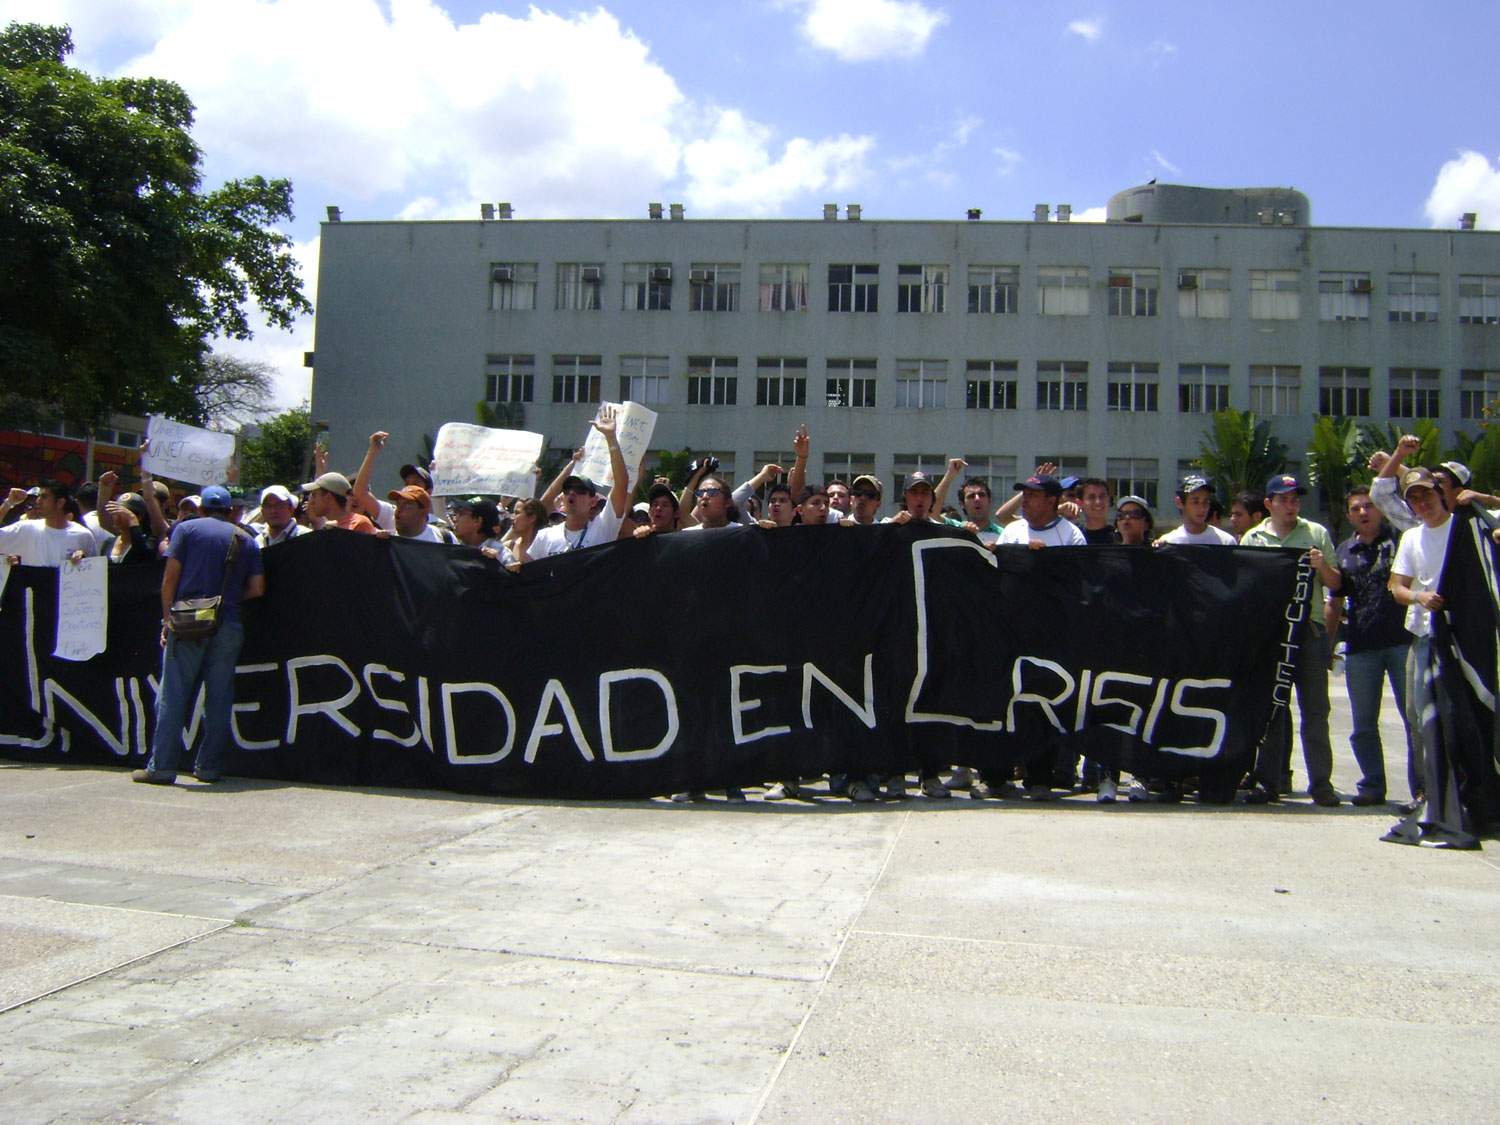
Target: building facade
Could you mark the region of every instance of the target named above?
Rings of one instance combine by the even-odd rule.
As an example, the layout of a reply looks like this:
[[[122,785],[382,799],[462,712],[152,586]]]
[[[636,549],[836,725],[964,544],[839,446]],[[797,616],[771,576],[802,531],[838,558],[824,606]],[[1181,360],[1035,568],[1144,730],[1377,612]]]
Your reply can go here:
[[[828,207],[824,220],[526,220],[329,222],[322,225],[313,414],[328,421],[335,467],[356,466],[371,431],[391,431],[394,469],[446,421],[474,421],[476,402],[502,403],[555,448],[577,447],[600,401],[636,400],[659,413],[653,448],[716,453],[731,477],[745,479],[767,461],[787,461],[799,423],[811,432],[813,479],[871,471],[886,482],[888,502],[905,474],[962,456],[1001,493],[1045,459],[1069,474],[1100,476],[1165,506],[1216,411],[1231,406],[1268,417],[1299,463],[1319,413],[1401,425],[1431,417],[1445,432],[1476,432],[1484,404],[1500,395],[1500,232],[1312,227],[1306,197],[1281,189],[1231,191],[1145,184],[1112,198],[1107,223],[1055,221],[1042,206],[1035,221],[886,221]]]

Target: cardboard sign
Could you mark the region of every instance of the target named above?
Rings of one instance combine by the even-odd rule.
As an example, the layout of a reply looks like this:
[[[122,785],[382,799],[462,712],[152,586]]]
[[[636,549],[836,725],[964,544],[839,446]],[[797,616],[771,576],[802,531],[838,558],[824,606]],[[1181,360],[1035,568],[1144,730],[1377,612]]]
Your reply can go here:
[[[201,486],[226,483],[235,450],[235,436],[201,429],[158,416],[149,416],[147,426],[147,450],[141,461],[142,467],[153,475]]]
[[[105,651],[108,611],[107,588],[109,562],[105,557],[82,558],[77,564],[64,562],[59,568],[58,595],[58,623],[54,657],[83,662]]]
[[[624,404],[604,404],[617,408],[616,432],[625,464],[632,474],[636,471],[648,449],[658,416],[655,411],[627,400]],[[576,470],[577,474],[589,478],[604,492],[611,488],[614,482],[607,442],[597,431],[591,428],[584,445],[584,458]]]
[[[545,435],[524,431],[496,429],[471,424],[447,423],[439,429],[434,446],[434,461],[432,472],[434,496],[496,495],[529,498],[535,495],[535,467],[540,459]]]

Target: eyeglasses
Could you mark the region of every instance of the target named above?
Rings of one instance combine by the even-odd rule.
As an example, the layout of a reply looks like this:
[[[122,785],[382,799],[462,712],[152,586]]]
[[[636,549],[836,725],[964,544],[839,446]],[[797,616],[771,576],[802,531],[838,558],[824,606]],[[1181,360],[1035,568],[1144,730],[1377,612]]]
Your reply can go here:
[[[855,488],[850,490],[850,496],[855,498],[870,499],[874,499],[879,498],[879,493],[869,489],[861,488]]]
[[[707,488],[699,488],[695,490],[695,496],[699,498],[721,495],[723,494],[723,489],[715,487],[709,487]]]
[[[1144,520],[1144,514],[1139,512],[1124,511],[1117,513],[1116,521],[1137,520]]]

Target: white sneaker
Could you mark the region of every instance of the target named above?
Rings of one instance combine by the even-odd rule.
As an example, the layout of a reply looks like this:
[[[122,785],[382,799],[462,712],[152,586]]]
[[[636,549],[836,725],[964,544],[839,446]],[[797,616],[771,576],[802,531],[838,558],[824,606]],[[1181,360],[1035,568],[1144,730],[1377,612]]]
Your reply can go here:
[[[970,790],[974,784],[974,776],[972,770],[966,767],[960,767],[953,770],[950,780],[946,783],[949,790]]]
[[[1098,803],[1115,803],[1117,799],[1117,783],[1106,777],[1100,779],[1096,799]]]
[[[770,801],[778,801],[797,798],[800,792],[798,784],[794,782],[777,782],[765,792],[763,800]]]

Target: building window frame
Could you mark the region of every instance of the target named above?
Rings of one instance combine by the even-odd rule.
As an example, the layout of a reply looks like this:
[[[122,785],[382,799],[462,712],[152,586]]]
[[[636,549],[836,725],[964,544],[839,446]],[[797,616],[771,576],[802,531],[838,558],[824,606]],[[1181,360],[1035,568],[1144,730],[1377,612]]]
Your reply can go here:
[[[1340,366],[1320,366],[1319,371],[1319,413],[1327,416],[1345,418],[1362,418],[1370,416],[1372,377],[1371,368]]]
[[[1465,274],[1458,277],[1459,307],[1459,324],[1500,326],[1500,276],[1493,275]]]
[[[554,354],[552,358],[552,402],[561,404],[596,403],[601,402],[602,356],[578,354]]]
[[[689,312],[733,312],[738,311],[742,270],[740,263],[719,263],[695,262],[690,264],[689,279]]]
[[[1087,316],[1089,312],[1090,268],[1086,266],[1038,266],[1038,311],[1039,315],[1078,316]]]
[[[941,314],[945,312],[950,271],[948,265],[922,265],[905,264],[897,266],[897,313]]]
[[[1108,272],[1108,290],[1109,294],[1108,315],[1112,317],[1154,317],[1158,315],[1158,302],[1160,283],[1160,269],[1156,267],[1111,267]]]
[[[1260,364],[1249,366],[1250,412],[1263,416],[1290,416],[1300,414],[1301,366]]]
[[[966,399],[965,408],[971,410],[1000,410],[1013,411],[1018,409],[1018,362],[1013,360],[968,360],[966,366]]]
[[[533,311],[536,307],[536,297],[538,266],[536,262],[492,262],[489,268],[490,284],[490,311]]]
[[[1364,322],[1369,321],[1373,288],[1371,274],[1363,271],[1320,271],[1318,276],[1319,308],[1319,320],[1335,322]]]
[[[1154,413],[1158,411],[1159,397],[1160,365],[1154,362],[1110,361],[1107,366],[1106,412]]]
[[[491,403],[530,403],[534,401],[535,354],[487,355],[485,401]]]
[[[831,263],[828,267],[828,312],[877,313],[879,300],[879,263]]]
[[[756,375],[756,405],[761,406],[785,406],[806,407],[807,359],[799,357],[758,357]]]
[[[1300,320],[1301,271],[1282,269],[1252,269],[1250,273],[1250,318],[1260,320]]]
[[[948,364],[946,360],[930,359],[897,359],[896,364],[896,400],[894,405],[898,409],[947,409],[947,382]]]
[[[556,268],[556,278],[555,309],[561,311],[601,311],[603,298],[604,264],[597,262],[558,262]]]
[[[688,391],[687,406],[737,406],[737,384],[738,358],[731,356],[688,356]]]
[[[670,390],[671,378],[669,357],[664,355],[621,355],[620,360],[620,401],[630,401],[655,408],[669,404],[671,399]]]
[[[810,286],[810,263],[797,263],[777,262],[773,263],[761,263],[759,270],[759,310],[763,312],[807,312]]]
[[[967,303],[968,313],[979,315],[1013,315],[1019,312],[1020,268],[1014,265],[972,265],[968,267]]]
[[[873,409],[876,405],[877,363],[875,359],[831,358],[826,360],[825,403],[829,408],[862,409]]]
[[[1441,377],[1439,369],[1395,367],[1389,369],[1388,381],[1389,405],[1388,413],[1391,418],[1410,419],[1439,419],[1441,414]]]
[[[1059,361],[1050,360],[1037,362],[1036,386],[1037,390],[1036,409],[1040,411],[1071,411],[1086,412],[1088,408],[1088,386],[1089,364],[1085,361]]]
[[[1407,272],[1393,272],[1388,275],[1388,321],[1392,323],[1436,323],[1440,316],[1440,279],[1437,273]]]
[[[670,262],[627,262],[622,264],[623,311],[671,311],[672,302],[673,268]]]
[[[1214,414],[1230,408],[1230,370],[1228,364],[1178,364],[1178,413],[1191,414]]]

